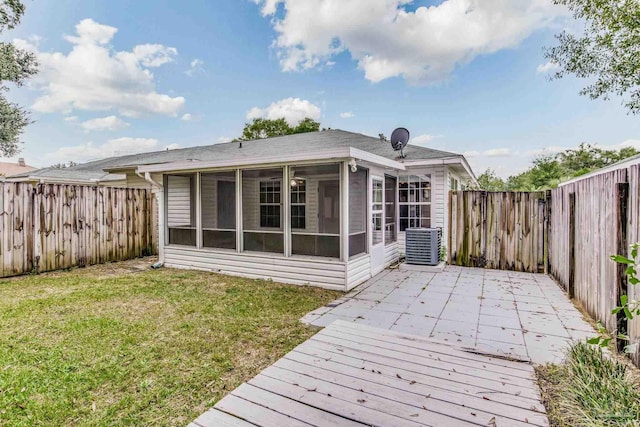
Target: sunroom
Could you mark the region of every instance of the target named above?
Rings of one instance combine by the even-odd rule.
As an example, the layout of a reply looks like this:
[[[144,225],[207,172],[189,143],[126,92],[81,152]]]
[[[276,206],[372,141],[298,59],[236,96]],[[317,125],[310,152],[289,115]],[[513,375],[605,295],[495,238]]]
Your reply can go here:
[[[268,158],[231,159],[216,161],[186,161],[140,166],[137,173],[156,184],[159,208],[160,242],[161,259],[167,267],[192,268],[296,284],[306,284],[346,291],[368,279],[396,261],[399,257],[398,236],[400,221],[410,221],[409,213],[400,220],[400,207],[398,201],[399,177],[404,175],[405,167],[401,162],[349,147],[329,151]]]

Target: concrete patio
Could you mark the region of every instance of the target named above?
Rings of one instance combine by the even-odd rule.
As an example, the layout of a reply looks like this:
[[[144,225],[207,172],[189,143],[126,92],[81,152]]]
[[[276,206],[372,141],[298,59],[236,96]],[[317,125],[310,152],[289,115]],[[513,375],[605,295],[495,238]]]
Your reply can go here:
[[[323,327],[337,320],[357,323],[430,338],[434,340],[472,349],[482,353],[504,356],[535,363],[558,362],[562,359],[564,350],[572,340],[582,340],[595,335],[595,331],[583,318],[560,287],[548,275],[447,266],[442,272],[434,273],[408,268],[387,270],[361,285],[340,299],[305,316],[303,322]]]

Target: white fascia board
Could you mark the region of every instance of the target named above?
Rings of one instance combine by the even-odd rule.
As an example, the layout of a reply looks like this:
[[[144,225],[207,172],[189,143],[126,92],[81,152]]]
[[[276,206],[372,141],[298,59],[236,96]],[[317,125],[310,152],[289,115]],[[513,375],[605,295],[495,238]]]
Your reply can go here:
[[[415,167],[428,166],[451,165],[460,165],[474,182],[477,182],[477,178],[472,170],[465,157],[461,155],[456,156],[433,159],[426,159],[422,160],[410,161],[404,162],[407,168]]]
[[[403,163],[397,161],[373,154],[363,150],[352,148],[350,148],[350,158],[355,158],[355,159],[364,161],[381,166],[395,169],[400,170],[406,170],[406,165]]]
[[[348,147],[335,148],[335,149],[304,153],[298,153],[290,155],[284,155],[268,157],[251,157],[244,159],[236,159],[220,161],[183,161],[149,165],[142,165],[137,168],[139,173],[170,172],[182,172],[212,169],[235,168],[241,168],[253,166],[273,166],[301,162],[330,161],[328,160],[341,161],[352,158],[402,170],[406,169],[403,164],[386,158],[369,153],[365,151]]]

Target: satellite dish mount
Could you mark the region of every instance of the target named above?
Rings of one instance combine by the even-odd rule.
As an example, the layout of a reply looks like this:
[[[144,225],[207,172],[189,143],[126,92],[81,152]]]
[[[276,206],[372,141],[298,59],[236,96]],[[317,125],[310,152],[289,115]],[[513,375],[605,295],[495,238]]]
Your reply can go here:
[[[405,128],[396,128],[391,135],[390,141],[392,148],[396,151],[400,151],[400,158],[404,158],[405,156],[403,152],[404,147],[407,145],[410,138],[410,132]]]

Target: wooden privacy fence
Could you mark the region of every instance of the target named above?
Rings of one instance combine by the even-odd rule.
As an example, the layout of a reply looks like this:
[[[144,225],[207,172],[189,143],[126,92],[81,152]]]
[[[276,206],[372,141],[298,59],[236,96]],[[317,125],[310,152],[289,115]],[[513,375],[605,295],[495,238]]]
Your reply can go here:
[[[608,331],[620,330],[627,332],[632,341],[640,340],[640,321],[637,317],[628,322],[622,314],[612,315],[611,310],[619,304],[621,295],[628,294],[631,299],[640,299],[640,288],[628,285],[625,272],[627,266],[610,261],[609,255],[620,254],[630,257],[630,245],[640,241],[640,165],[636,164],[625,168],[603,173],[570,183],[552,191],[552,202],[550,230],[550,272],[572,297],[576,298],[594,319],[601,321]],[[640,353],[635,352],[632,357],[636,365],[640,365]]]
[[[449,237],[450,263],[457,265],[530,272],[544,272],[546,263],[545,251],[548,211],[547,193],[464,191],[450,192],[449,200],[450,204],[449,216],[450,230]]]
[[[629,285],[625,274],[626,266],[611,261],[610,256],[616,254],[630,256],[630,244],[640,242],[640,163],[573,181],[549,192],[521,193],[517,192],[497,193],[477,191],[450,192],[450,231],[449,238],[450,260],[452,264],[531,272],[549,272],[571,296],[576,299],[593,318],[599,321],[611,332],[618,330],[628,333],[633,343],[640,341],[640,318],[626,320],[622,313],[614,316],[611,312],[620,302],[620,296],[627,294],[630,299],[640,299],[640,286]],[[640,351],[632,355],[636,365],[640,366]]]
[[[157,249],[155,213],[156,208],[155,199],[147,189],[130,189],[74,185],[40,184],[36,186],[26,183],[0,183],[0,277],[13,276],[31,272],[41,272],[128,259],[154,253]]]

